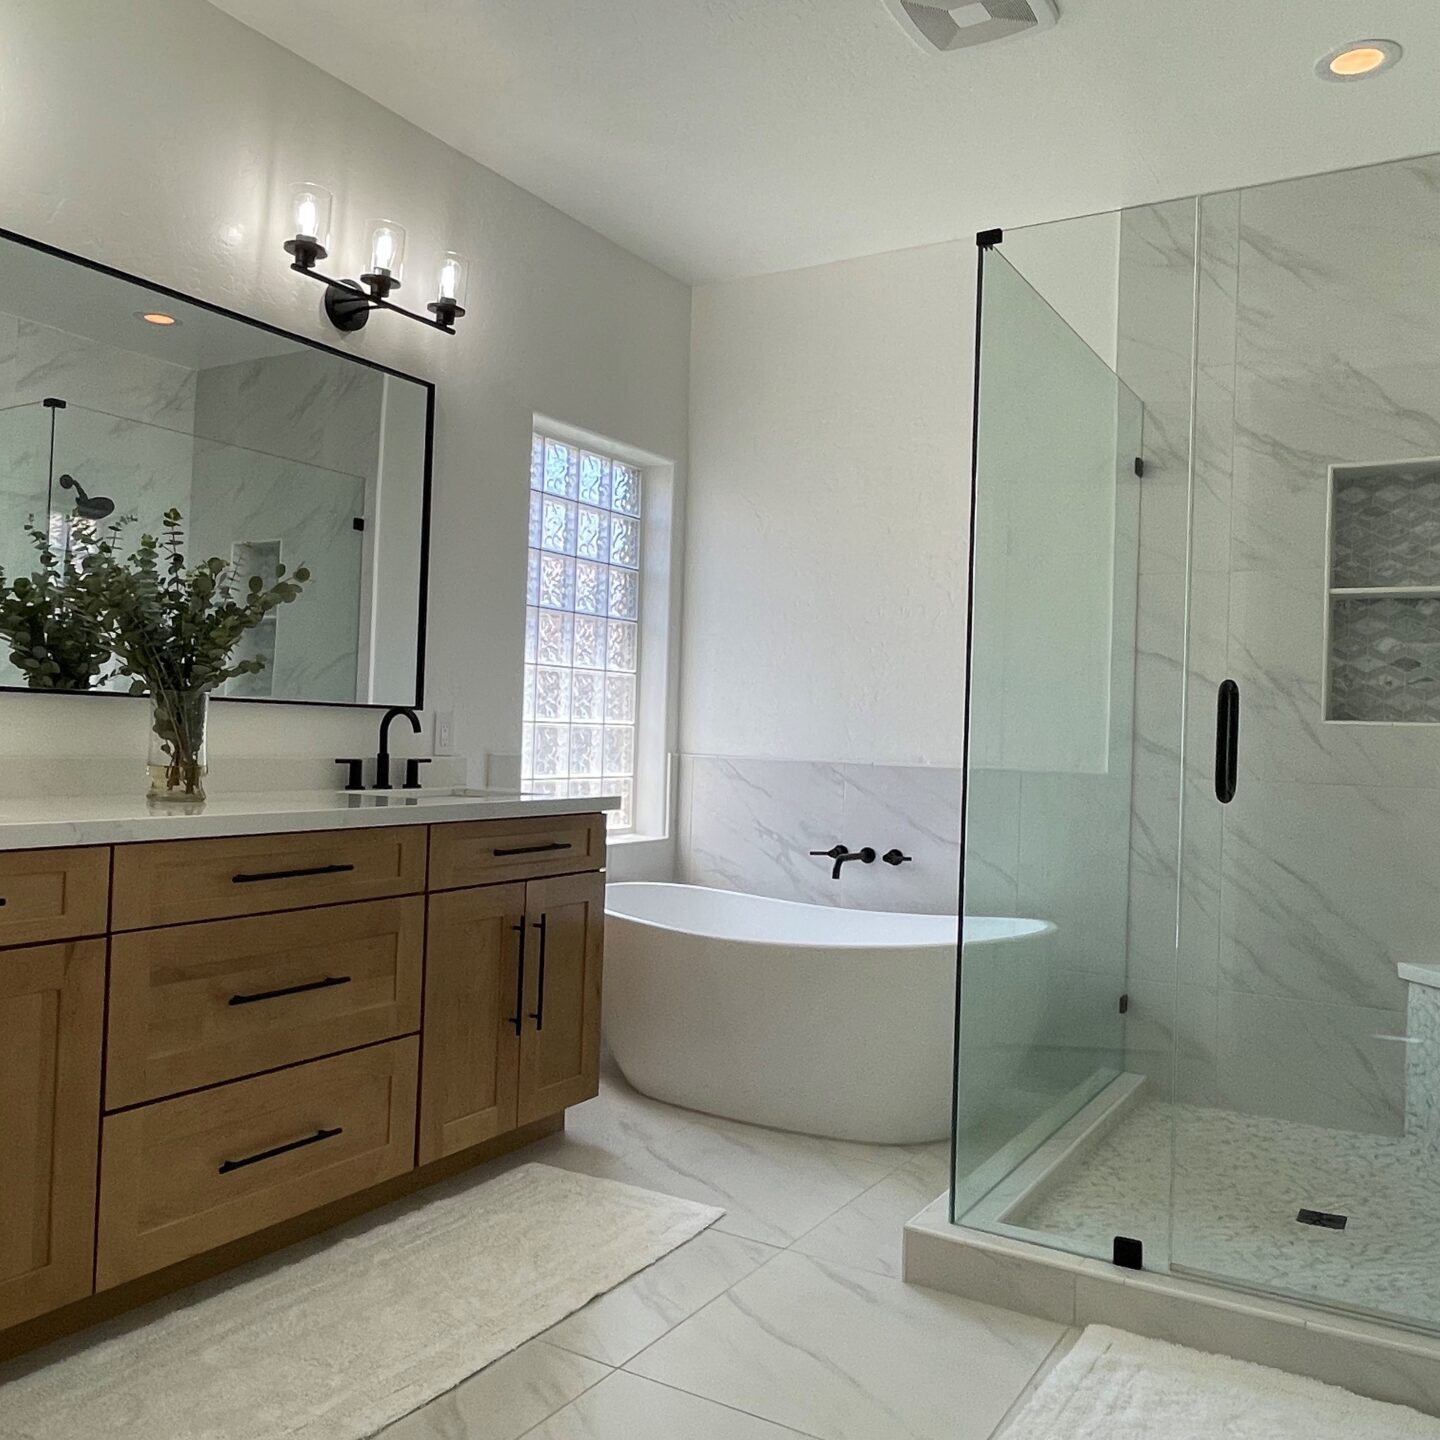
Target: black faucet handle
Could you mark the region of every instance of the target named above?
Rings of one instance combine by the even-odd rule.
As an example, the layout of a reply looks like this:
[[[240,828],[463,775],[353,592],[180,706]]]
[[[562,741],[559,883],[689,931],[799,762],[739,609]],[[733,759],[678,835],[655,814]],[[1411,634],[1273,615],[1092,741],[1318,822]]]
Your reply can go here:
[[[406,762],[405,779],[403,789],[421,789],[421,784],[419,776],[419,766],[430,763],[430,759],[425,757],[407,757]]]
[[[823,857],[835,860],[849,853],[848,848],[843,844],[838,843],[827,850],[819,850],[808,852],[812,857]]]
[[[897,867],[904,863],[910,863],[914,858],[903,853],[897,848],[892,848],[881,857],[883,863]]]
[[[347,791],[364,791],[363,766],[363,760],[359,758],[348,757],[346,758],[337,758],[334,763],[348,767],[346,783],[344,787]]]

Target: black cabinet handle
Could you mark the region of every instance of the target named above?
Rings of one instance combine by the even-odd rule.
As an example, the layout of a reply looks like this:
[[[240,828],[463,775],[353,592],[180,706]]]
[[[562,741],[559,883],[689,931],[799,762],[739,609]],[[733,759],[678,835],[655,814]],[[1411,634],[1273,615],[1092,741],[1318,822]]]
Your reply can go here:
[[[257,873],[239,873],[232,876],[232,883],[243,884],[352,872],[355,868],[354,864],[333,864],[327,865],[281,871]]]
[[[547,935],[547,917],[543,912],[535,927],[540,933],[540,942],[537,997],[537,1010],[530,1015],[535,1020],[537,1033],[543,1029],[543,1017],[545,997]]]
[[[4,907],[7,903],[6,897],[0,896],[0,907]]]
[[[1215,765],[1215,792],[1220,804],[1229,804],[1235,796],[1238,778],[1238,741],[1240,717],[1240,695],[1237,683],[1232,679],[1226,679],[1220,684],[1217,694],[1216,750]]]
[[[351,983],[351,976],[339,976],[268,991],[233,995],[228,1002],[228,1006],[239,1006],[314,991],[335,987]]]
[[[252,1155],[241,1159],[224,1161],[218,1168],[218,1173],[223,1175],[341,1135],[344,1131],[340,1126],[329,1129],[322,1129],[309,1136]]]
[[[535,854],[566,850],[573,848],[571,842],[549,842],[535,845],[494,850],[493,855],[497,858],[505,858],[523,855]]]
[[[521,1034],[523,1019],[523,1006],[526,952],[526,923],[523,915],[519,922],[511,927],[519,936],[515,1014],[508,1020],[514,1027],[517,1037]]]

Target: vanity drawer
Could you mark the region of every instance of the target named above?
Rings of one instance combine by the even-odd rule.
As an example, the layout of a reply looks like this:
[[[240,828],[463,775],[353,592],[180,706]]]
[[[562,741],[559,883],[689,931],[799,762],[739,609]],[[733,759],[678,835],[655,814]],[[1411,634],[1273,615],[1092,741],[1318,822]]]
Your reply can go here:
[[[115,854],[113,929],[126,930],[418,893],[425,889],[426,827],[417,826],[165,842],[118,847]]]
[[[604,869],[606,855],[605,816],[597,814],[458,823],[432,827],[430,885],[434,891]]]
[[[0,852],[0,946],[50,941],[105,933],[108,909],[110,852],[106,847]]]
[[[418,1039],[410,1037],[109,1116],[103,1122],[96,1289],[104,1289],[352,1194],[413,1168]]]
[[[119,934],[112,941],[105,1106],[115,1109],[387,1039],[419,1029],[424,935],[424,899],[413,897]]]

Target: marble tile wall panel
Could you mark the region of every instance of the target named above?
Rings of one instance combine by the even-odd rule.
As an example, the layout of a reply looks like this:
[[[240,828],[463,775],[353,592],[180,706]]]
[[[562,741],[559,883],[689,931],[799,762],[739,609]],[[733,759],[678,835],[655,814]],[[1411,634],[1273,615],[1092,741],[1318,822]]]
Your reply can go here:
[[[1394,1041],[1405,1025],[1405,1009],[1373,1009],[1352,1005],[1332,1005],[1224,990],[1217,996],[1216,1083],[1221,1106],[1335,1129],[1398,1135],[1403,1129],[1404,1045]]]
[[[678,867],[684,882],[789,900],[828,905],[840,904],[840,886],[830,879],[830,861],[808,854],[843,841],[857,846],[870,842],[844,835],[844,776],[840,765],[690,755],[683,761],[689,771],[690,813],[680,817]]]
[[[1404,1130],[1406,1135],[1424,1141],[1440,1152],[1440,991],[1430,985],[1408,984],[1407,1029]]]

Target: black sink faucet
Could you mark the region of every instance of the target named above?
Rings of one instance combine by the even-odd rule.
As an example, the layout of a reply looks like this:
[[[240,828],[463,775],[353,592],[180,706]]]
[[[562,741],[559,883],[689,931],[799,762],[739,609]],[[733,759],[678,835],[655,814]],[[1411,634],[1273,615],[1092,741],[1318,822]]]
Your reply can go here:
[[[379,735],[379,748],[377,753],[374,786],[377,790],[390,788],[390,769],[389,730],[391,723],[398,717],[402,716],[408,719],[414,733],[421,734],[422,725],[419,717],[414,710],[406,707],[393,707],[386,711],[381,721]]]
[[[839,881],[843,865],[856,860],[867,865],[875,862],[877,852],[871,847],[865,847],[858,851],[851,851],[841,842],[828,850],[809,852],[814,856],[822,856],[833,860],[832,879]]]

